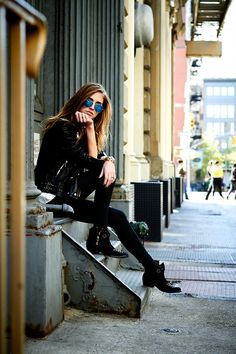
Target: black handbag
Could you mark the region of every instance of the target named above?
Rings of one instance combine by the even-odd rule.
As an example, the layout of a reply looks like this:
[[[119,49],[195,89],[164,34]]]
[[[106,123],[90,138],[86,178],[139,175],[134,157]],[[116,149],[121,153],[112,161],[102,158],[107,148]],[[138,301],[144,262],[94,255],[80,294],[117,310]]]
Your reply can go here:
[[[94,190],[96,181],[100,173],[101,169],[101,164],[99,169],[94,167],[86,168],[80,167],[75,163],[69,162],[67,159],[59,168],[54,179],[54,184],[56,191],[56,195],[60,197],[70,197],[76,199],[80,197],[82,192],[88,195]]]

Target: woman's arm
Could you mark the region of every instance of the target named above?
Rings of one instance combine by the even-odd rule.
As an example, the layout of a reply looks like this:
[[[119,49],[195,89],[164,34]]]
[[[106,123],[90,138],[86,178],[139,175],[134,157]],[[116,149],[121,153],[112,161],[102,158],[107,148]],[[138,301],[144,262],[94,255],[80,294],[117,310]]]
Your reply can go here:
[[[97,158],[98,151],[97,150],[96,136],[95,133],[94,123],[93,119],[89,117],[90,116],[86,114],[78,111],[76,111],[75,115],[77,122],[83,124],[84,127],[86,132],[87,142],[88,151],[88,155],[92,157]]]
[[[98,154],[96,141],[94,125],[93,123],[92,125],[86,126],[86,132],[88,148],[88,155],[92,157],[97,158],[97,154]]]

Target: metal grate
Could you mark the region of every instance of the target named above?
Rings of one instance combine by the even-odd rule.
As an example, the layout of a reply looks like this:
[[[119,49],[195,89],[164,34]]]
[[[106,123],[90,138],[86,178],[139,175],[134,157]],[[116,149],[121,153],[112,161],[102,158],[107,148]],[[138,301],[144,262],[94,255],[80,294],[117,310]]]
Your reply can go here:
[[[167,264],[165,274],[168,279],[177,280],[205,281],[226,282],[234,282],[236,286],[236,268],[228,267],[221,268],[223,267],[213,265],[213,266],[198,265],[194,265],[188,266],[190,265],[174,264]]]
[[[169,264],[166,264],[166,269],[165,274],[167,278],[172,281],[180,281],[180,285],[183,293],[181,294],[191,296],[213,298],[217,299],[234,300],[236,299],[236,268],[232,267],[211,266],[197,265]]]
[[[202,249],[197,249],[193,250],[185,249],[187,250],[181,249],[182,250],[176,249],[160,249],[156,250],[147,248],[147,250],[151,255],[155,259],[167,261],[186,261],[201,262],[219,264],[236,264],[235,254],[230,250],[226,249],[222,250],[214,249],[216,250]]]
[[[192,39],[193,39],[203,33],[204,29],[204,24],[211,24],[214,28],[218,37],[223,25],[224,19],[226,15],[229,5],[230,7],[231,0],[219,0],[215,1],[209,0],[208,1],[202,0],[197,0],[193,2],[192,11],[192,24],[191,35]]]
[[[171,177],[173,178],[170,178],[171,190],[171,212],[172,214],[175,207],[175,187],[176,189],[175,184],[175,177]]]
[[[171,205],[171,184],[170,179],[166,179],[168,180],[161,180],[161,181],[163,184],[163,214],[166,216],[165,221],[165,227],[168,228],[170,223]]]
[[[181,284],[182,294],[188,295],[191,294],[192,296],[201,297],[205,297],[209,298],[220,299],[235,300],[236,298],[236,284],[234,283],[209,282],[184,281]]]
[[[176,177],[175,180],[175,206],[178,208],[180,208],[183,200],[182,196],[183,192],[182,183],[182,177]]]

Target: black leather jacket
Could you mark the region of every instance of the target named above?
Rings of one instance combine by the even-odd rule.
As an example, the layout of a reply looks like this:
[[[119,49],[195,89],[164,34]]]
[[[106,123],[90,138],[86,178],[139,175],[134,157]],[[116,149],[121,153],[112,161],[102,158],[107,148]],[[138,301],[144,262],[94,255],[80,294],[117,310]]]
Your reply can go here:
[[[59,195],[58,190],[61,190],[61,186],[55,184],[55,176],[62,165],[66,160],[73,164],[75,163],[81,169],[91,170],[91,173],[96,170],[101,170],[101,169],[105,161],[88,156],[87,150],[86,138],[79,143],[76,143],[77,139],[78,125],[66,121],[60,120],[53,125],[44,135],[41,146],[35,170],[35,184],[41,191]]]

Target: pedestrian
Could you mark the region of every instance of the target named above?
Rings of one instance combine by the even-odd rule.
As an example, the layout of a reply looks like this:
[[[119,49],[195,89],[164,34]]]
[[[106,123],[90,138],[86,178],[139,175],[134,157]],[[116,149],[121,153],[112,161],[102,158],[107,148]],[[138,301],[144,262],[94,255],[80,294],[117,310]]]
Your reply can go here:
[[[216,191],[217,191],[223,199],[222,191],[223,175],[224,177],[223,169],[219,161],[217,159],[212,167],[211,171],[213,179],[213,197]]]
[[[212,171],[212,167],[214,163],[213,159],[212,161],[211,159],[208,163],[207,168],[207,172],[206,170],[207,176],[207,178],[209,182],[207,192],[207,194],[205,198],[207,200],[213,188],[213,180],[212,173],[211,169]]]
[[[108,226],[113,228],[121,242],[130,253],[134,255],[144,268],[143,281],[144,286],[152,287],[156,286],[159,290],[169,293],[180,292],[180,288],[174,286],[166,280],[164,273],[165,269],[164,263],[154,260],[144,247],[123,212],[109,206],[116,178],[115,159],[111,156],[107,156],[104,152],[112,111],[110,99],[104,88],[98,83],[90,83],[83,86],[66,102],[57,115],[46,120],[43,138],[35,170],[35,183],[41,191],[53,194],[53,199],[49,202],[55,204],[66,204],[72,207],[74,211],[73,218],[79,221],[92,224],[86,243],[87,250],[94,254],[101,253],[109,257],[123,258],[128,255],[123,252],[119,252],[114,249],[109,239],[109,233]],[[85,176],[80,195],[76,198],[62,194],[61,190],[55,182],[55,175],[60,172],[59,168],[65,160],[76,165],[81,172],[81,176]],[[95,190],[94,200],[85,199]]]
[[[183,179],[184,187],[184,191],[185,199],[189,200],[187,190],[187,174],[185,169],[184,168],[183,160],[179,158],[178,163],[176,170],[176,176],[178,177],[182,177]]]
[[[235,194],[235,200],[236,198],[236,164],[235,162],[231,170],[230,181],[230,188],[227,195],[227,199],[229,199],[229,196],[234,190]]]

